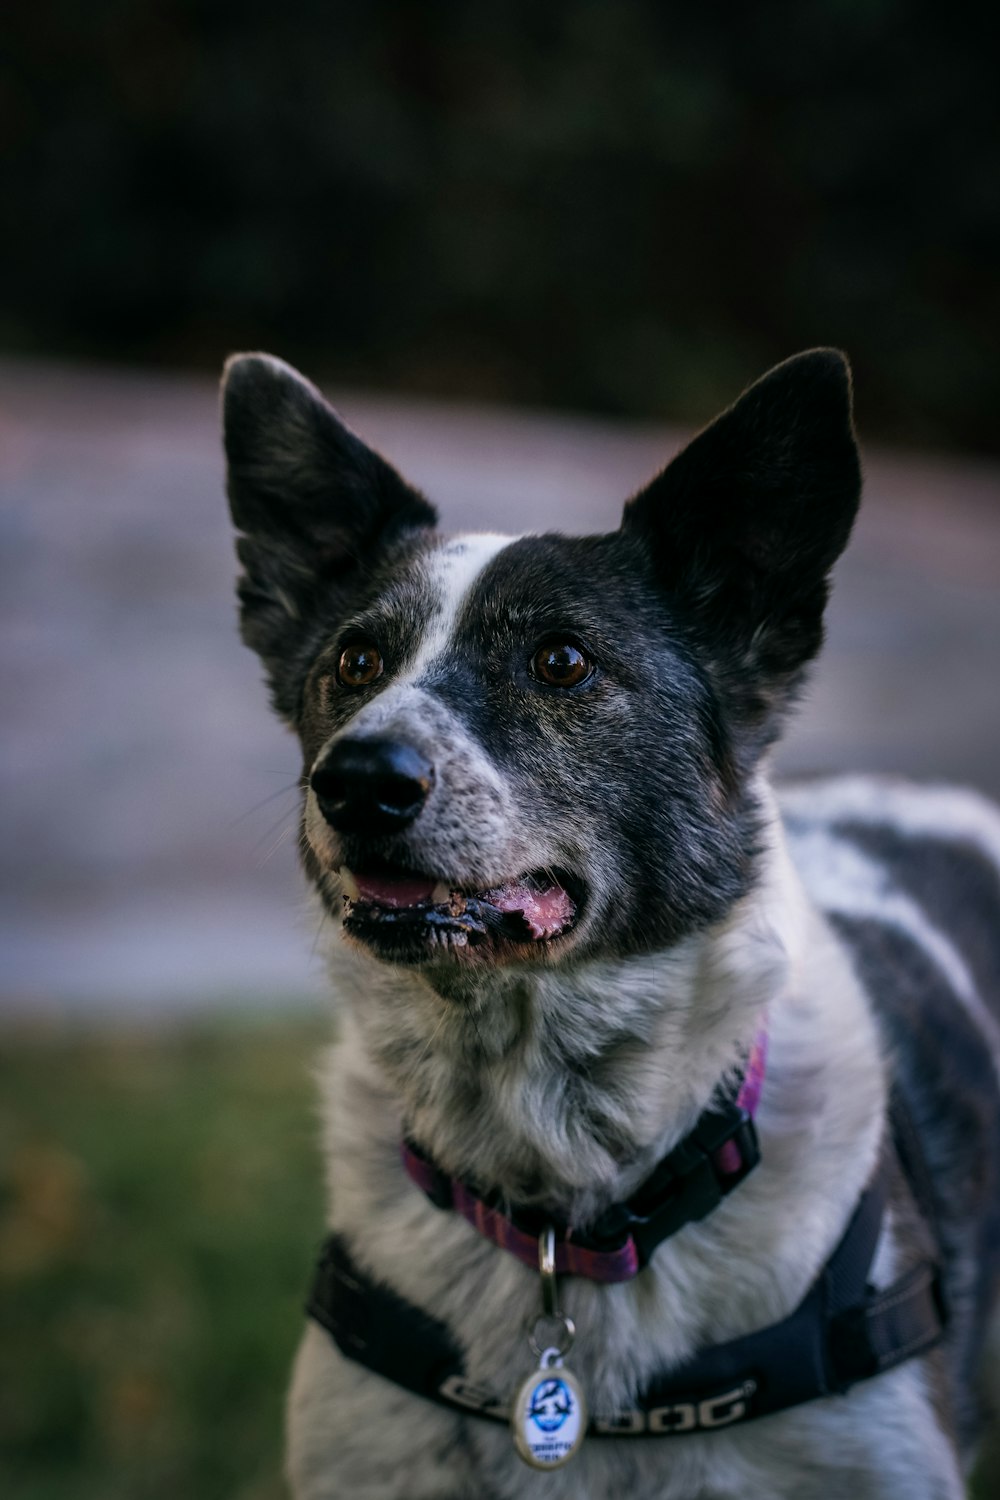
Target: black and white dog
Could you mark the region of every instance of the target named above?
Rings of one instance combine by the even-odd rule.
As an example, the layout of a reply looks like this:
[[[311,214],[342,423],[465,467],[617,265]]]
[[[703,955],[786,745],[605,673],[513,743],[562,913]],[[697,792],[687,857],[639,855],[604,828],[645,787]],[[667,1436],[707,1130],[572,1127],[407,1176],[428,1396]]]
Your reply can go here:
[[[244,639],[264,660],[276,709],[302,740],[304,865],[329,916],[342,1018],[324,1076],[332,1233],[315,1284],[291,1396],[289,1476],[299,1500],[522,1500],[654,1500],[959,1500],[981,1426],[989,1352],[1000,1356],[1000,816],[974,794],[855,778],[773,793],[766,757],[820,642],[829,572],[851,532],[860,486],[845,360],[821,349],[788,360],[750,388],[626,505],[620,530],[602,537],[437,535],[433,507],[344,426],[313,386],[267,355],[236,356],[226,368],[224,415]]]

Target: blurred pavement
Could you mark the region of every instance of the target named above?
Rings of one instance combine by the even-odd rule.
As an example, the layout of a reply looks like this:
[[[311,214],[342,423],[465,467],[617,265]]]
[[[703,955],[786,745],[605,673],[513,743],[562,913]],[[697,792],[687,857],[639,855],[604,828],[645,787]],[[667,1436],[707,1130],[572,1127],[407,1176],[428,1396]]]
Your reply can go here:
[[[204,379],[0,361],[0,655],[5,707],[0,820],[0,1012],[159,1012],[234,1001],[268,1005],[323,993],[312,926],[294,859],[296,745],[270,717],[256,662],[237,640],[232,590],[235,570],[225,505],[214,387]],[[784,771],[883,770],[967,782],[1000,796],[1000,465],[871,451],[866,454],[866,502],[851,548],[838,570],[824,658],[780,756]],[[439,504],[446,527],[583,531],[616,527],[621,501],[675,452],[683,434],[647,426],[332,393],[348,421]]]

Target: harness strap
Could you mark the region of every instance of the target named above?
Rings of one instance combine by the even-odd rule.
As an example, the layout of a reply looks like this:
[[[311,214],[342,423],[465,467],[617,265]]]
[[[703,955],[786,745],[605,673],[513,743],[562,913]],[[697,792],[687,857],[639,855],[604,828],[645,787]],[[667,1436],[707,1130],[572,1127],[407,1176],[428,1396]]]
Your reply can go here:
[[[882,1291],[870,1289],[867,1279],[885,1208],[888,1161],[884,1159],[871,1186],[864,1193],[839,1245],[802,1302],[788,1317],[767,1328],[700,1352],[678,1369],[653,1379],[633,1409],[591,1416],[589,1430],[595,1436],[677,1435],[732,1425],[839,1392],[929,1350],[942,1339],[945,1323],[937,1266],[922,1263]],[[344,1240],[334,1234],[326,1241],[307,1305],[307,1313],[330,1333],[342,1353],[405,1389],[449,1407],[504,1422],[510,1413],[501,1397],[465,1379],[462,1355],[445,1326],[364,1273],[352,1258]]]

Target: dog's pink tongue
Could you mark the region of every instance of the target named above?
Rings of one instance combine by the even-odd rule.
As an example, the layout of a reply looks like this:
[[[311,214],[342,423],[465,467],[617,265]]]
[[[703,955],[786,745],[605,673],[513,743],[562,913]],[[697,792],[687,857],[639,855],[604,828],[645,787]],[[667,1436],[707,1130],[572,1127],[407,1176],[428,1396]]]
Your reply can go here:
[[[534,940],[540,940],[559,934],[571,921],[575,912],[574,904],[564,889],[557,884],[540,891],[512,882],[486,893],[484,898],[500,911],[521,914]]]
[[[434,882],[426,877],[392,877],[385,875],[368,876],[355,873],[354,877],[361,899],[384,907],[397,908],[406,908],[430,899],[434,889]]]

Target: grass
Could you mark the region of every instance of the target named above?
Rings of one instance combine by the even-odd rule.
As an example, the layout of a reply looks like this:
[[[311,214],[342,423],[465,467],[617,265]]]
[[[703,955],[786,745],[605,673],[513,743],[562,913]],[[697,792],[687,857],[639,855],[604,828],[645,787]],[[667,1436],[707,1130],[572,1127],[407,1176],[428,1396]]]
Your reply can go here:
[[[53,1044],[5,1042],[0,1061],[0,1492],[12,1500],[252,1500],[276,1500],[285,1493],[280,1479],[282,1402],[314,1248],[321,1234],[320,1172],[308,1065],[321,1030],[302,1020],[288,1025],[221,1024],[156,1034],[79,1036]]]
[[[222,1022],[159,1032],[84,1034],[47,1042],[6,1036],[0,1055],[0,1494],[15,1500],[281,1500],[282,1403],[314,1247],[321,1236],[321,1179],[308,1066],[325,1028],[302,1018],[285,1022]],[[993,1461],[981,1476],[975,1500],[992,1500],[1000,1491],[1000,1463]]]

